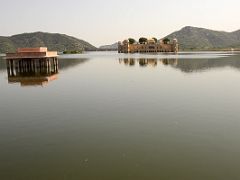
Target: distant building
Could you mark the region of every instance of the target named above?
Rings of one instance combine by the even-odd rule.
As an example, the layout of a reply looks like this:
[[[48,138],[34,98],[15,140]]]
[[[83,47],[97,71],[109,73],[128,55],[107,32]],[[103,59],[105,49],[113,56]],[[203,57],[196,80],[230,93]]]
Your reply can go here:
[[[149,39],[144,43],[134,43],[132,44],[128,41],[130,40],[124,40],[123,42],[119,42],[118,45],[118,52],[121,53],[140,53],[157,52],[172,52],[176,53],[179,51],[179,47],[177,39],[173,39],[172,41],[166,41],[163,39],[156,42],[154,39]]]

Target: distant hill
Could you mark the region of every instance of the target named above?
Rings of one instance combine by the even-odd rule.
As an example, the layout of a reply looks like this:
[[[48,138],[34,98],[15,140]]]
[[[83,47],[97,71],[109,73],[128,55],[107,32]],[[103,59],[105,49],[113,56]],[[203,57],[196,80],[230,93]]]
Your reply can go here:
[[[111,45],[108,45],[100,46],[98,50],[104,51],[105,49],[105,51],[110,50],[114,51],[117,50],[118,50],[118,42]]]
[[[13,52],[19,47],[48,47],[49,50],[53,50],[61,52],[67,50],[65,51],[70,51],[74,50],[78,51],[87,50],[94,50],[98,49],[89,43],[83,40],[63,34],[53,33],[35,32],[33,33],[27,33],[16,35],[9,37],[1,37],[0,35],[0,53]]]
[[[216,50],[230,48],[240,48],[240,30],[238,31],[232,32],[216,31],[207,29],[188,26],[187,26],[178,31],[175,32],[167,36],[167,37],[171,39],[173,38],[177,38],[179,42],[181,51],[182,50]]]
[[[232,32],[216,31],[207,29],[188,26],[186,26],[180,30],[173,33],[167,36],[170,39],[177,38],[180,46],[180,50],[184,51],[185,50],[223,50],[233,48],[240,49],[240,30]],[[117,43],[113,43],[115,44],[102,46],[98,49],[103,50],[117,50]]]

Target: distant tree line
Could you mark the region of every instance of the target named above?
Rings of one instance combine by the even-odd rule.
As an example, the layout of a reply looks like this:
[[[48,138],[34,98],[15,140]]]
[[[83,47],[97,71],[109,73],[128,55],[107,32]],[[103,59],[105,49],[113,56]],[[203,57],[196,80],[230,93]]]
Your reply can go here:
[[[64,53],[62,54],[81,54],[82,52],[83,51],[75,50],[67,50],[62,52]]]

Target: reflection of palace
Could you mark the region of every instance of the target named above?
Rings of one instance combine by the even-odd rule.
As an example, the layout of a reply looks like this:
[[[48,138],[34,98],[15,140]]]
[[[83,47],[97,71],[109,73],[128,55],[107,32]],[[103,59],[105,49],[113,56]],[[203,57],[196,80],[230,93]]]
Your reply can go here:
[[[159,64],[168,65],[177,66],[178,62],[178,60],[176,59],[165,59],[143,58],[138,59],[130,58],[120,58],[119,61],[120,64],[124,63],[125,65],[134,66],[137,61],[139,65],[142,66],[150,66],[155,67]]]
[[[178,60],[176,59],[161,59],[160,62],[161,60],[162,64],[167,65],[177,66],[178,64]]]
[[[46,84],[51,81],[57,79],[58,69],[58,65],[57,52],[50,52],[45,48],[19,48],[16,53],[8,53],[6,54],[6,58],[8,77],[8,82],[11,83],[20,83],[22,87],[23,86],[27,86],[42,85]]]

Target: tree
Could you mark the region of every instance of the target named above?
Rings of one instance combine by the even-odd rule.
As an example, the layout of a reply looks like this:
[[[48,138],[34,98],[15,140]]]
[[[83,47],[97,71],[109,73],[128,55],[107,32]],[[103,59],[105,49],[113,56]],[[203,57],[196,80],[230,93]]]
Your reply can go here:
[[[135,39],[131,38],[127,39],[129,40],[129,44],[133,44],[137,41]]]
[[[168,38],[164,38],[163,40],[164,44],[168,44],[170,41],[170,39]]]
[[[152,40],[153,38],[156,44],[158,40],[156,39],[158,38],[153,37]]]
[[[147,38],[143,37],[142,36],[139,40],[139,43],[142,44],[143,44],[147,42]]]

